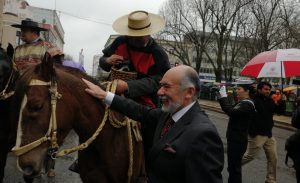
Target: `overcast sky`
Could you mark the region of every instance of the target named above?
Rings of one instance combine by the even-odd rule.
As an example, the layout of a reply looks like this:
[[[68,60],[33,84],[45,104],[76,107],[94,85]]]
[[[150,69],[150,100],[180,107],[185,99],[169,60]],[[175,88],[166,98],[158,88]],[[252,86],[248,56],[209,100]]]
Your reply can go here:
[[[49,9],[55,9],[63,12],[59,14],[61,22],[65,32],[65,39],[64,52],[73,56],[74,60],[78,61],[78,56],[82,47],[85,58],[84,59],[85,63],[84,65],[87,72],[91,74],[92,70],[92,60],[94,55],[101,53],[105,43],[111,34],[117,34],[113,30],[111,26],[114,20],[121,16],[129,13],[135,10],[144,10],[153,13],[158,13],[159,8],[161,7],[166,0],[28,0],[29,5]],[[94,20],[94,21],[83,20],[85,19]]]

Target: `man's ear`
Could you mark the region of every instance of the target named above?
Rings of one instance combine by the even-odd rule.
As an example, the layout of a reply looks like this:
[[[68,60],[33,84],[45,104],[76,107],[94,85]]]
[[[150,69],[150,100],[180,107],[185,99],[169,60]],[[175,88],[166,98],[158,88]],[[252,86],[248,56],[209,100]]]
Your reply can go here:
[[[195,87],[190,87],[186,89],[185,99],[186,98],[187,99],[191,99],[195,96],[196,92],[196,91]]]

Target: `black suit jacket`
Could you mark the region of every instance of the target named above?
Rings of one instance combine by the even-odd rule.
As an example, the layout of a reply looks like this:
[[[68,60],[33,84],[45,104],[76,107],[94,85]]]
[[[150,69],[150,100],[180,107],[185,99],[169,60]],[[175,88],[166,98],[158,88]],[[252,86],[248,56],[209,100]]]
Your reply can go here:
[[[153,145],[148,158],[148,162],[150,167],[149,172],[149,178],[151,183],[222,183],[222,177],[221,173],[223,168],[224,160],[224,152],[222,142],[215,127],[208,118],[206,114],[200,108],[199,104],[195,103],[172,127],[166,135],[162,138],[160,138],[160,134],[168,114],[158,108],[154,109],[136,103],[131,100],[116,96],[115,97],[111,105],[112,108],[124,114],[137,121],[141,121],[154,128],[155,130]]]
[[[220,104],[223,111],[230,117],[228,125],[226,134],[227,140],[231,141],[232,142],[236,142],[242,144],[247,144],[248,142],[248,130],[251,122],[253,121],[255,113],[255,108],[254,103],[249,102],[250,99],[240,101],[240,102],[232,106],[227,97],[225,97],[219,99]]]

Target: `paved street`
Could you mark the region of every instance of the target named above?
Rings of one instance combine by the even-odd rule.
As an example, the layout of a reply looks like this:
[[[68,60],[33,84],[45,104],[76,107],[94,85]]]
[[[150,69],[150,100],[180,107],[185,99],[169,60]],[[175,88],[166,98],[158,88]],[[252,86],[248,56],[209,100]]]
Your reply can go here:
[[[293,132],[280,128],[275,127],[273,130],[273,134],[277,141],[278,160],[277,177],[277,183],[292,183],[296,182],[295,174],[293,170],[286,167],[284,163],[285,159],[284,143],[286,138],[293,133]],[[262,150],[258,158],[244,166],[243,169],[243,183],[262,183],[265,181],[266,169],[266,160],[265,155]],[[206,110],[210,118],[215,124],[221,136],[226,152],[226,137],[225,133],[226,133],[228,117],[226,115],[212,111]],[[227,167],[227,160],[224,167],[223,174],[224,182],[227,182],[228,174],[226,169]],[[225,158],[227,156],[225,153]]]
[[[277,183],[291,183],[296,182],[294,172],[293,170],[286,167],[284,163],[285,155],[284,146],[285,140],[292,132],[284,129],[278,128],[273,128],[274,135],[277,140],[278,144],[278,175],[277,174],[278,179]],[[72,163],[74,159],[74,155],[68,155],[68,156],[61,158],[57,160],[56,171],[57,174],[55,178],[49,179],[44,175],[40,178],[35,180],[35,183],[62,183],[60,182],[69,183],[79,183],[81,182],[77,174],[71,172],[66,168]],[[243,183],[263,183],[266,172],[266,159],[263,150],[257,159],[251,162],[243,167]],[[215,124],[222,138],[222,140],[226,149],[226,140],[225,136],[227,125],[228,117],[223,114],[208,110],[206,110],[210,118]],[[10,154],[8,161],[6,169],[6,176],[3,183],[23,183],[22,177],[16,167],[15,158]],[[71,133],[65,143],[65,145],[69,147],[76,144],[77,138],[75,134]],[[223,173],[224,178],[224,182],[227,182],[228,175],[226,169],[227,163],[226,161]]]
[[[48,178],[45,174],[41,176],[43,177],[35,179],[34,183],[80,183],[82,182],[79,177],[79,175],[68,170],[69,165],[71,165],[74,160],[76,156],[76,152],[72,154],[68,155],[61,158],[57,159],[56,164],[56,176],[52,178]],[[6,166],[5,173],[4,183],[22,183],[24,182],[21,174],[17,168],[16,165],[16,160],[15,158],[11,153],[8,158],[8,161]],[[64,146],[61,148],[71,147],[75,146],[78,142],[78,138],[76,134],[72,131],[71,132],[65,140]]]

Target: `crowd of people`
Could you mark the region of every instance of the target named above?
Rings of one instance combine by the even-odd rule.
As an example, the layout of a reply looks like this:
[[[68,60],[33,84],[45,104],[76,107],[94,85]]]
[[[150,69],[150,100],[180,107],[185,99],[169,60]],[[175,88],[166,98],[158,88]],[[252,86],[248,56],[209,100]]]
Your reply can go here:
[[[279,89],[273,94],[271,94],[272,85],[268,82],[261,82],[256,85],[249,81],[243,82],[237,81],[235,91],[237,98],[237,102],[233,105],[228,97],[224,86],[220,89],[218,97],[222,109],[229,117],[227,132],[227,145],[228,167],[229,177],[228,182],[242,182],[242,176],[241,169],[243,165],[251,161],[256,158],[261,148],[264,149],[267,160],[267,169],[266,182],[276,182],[277,160],[277,145],[276,140],[273,136],[272,129],[274,125],[273,116],[276,112],[279,115],[283,114],[285,110],[285,105],[286,97]],[[300,182],[300,159],[298,155],[300,152],[300,132],[298,131],[287,139],[288,149],[286,144],[287,157],[292,158],[296,172],[297,182]],[[296,100],[296,105],[291,122],[292,126],[298,129],[300,128],[300,97]]]
[[[130,71],[137,73],[136,79],[118,79],[116,94],[104,91],[99,87],[86,80],[82,80],[87,86],[86,92],[98,99],[103,101],[113,109],[120,112],[141,123],[141,129],[143,137],[146,166],[147,174],[150,182],[156,183],[160,182],[197,183],[201,182],[218,183],[223,182],[222,173],[224,162],[224,150],[222,141],[214,125],[202,109],[197,101],[200,91],[200,84],[199,75],[192,67],[178,64],[171,68],[168,57],[163,48],[157,44],[151,35],[158,32],[164,28],[165,23],[162,17],[143,11],[135,11],[117,19],[113,25],[114,30],[121,34],[108,47],[103,50],[103,55],[99,61],[100,67],[107,71],[126,63]],[[228,127],[226,135],[227,141],[227,148],[229,183],[242,183],[242,166],[256,158],[260,150],[264,149],[267,160],[267,168],[266,183],[276,183],[277,159],[276,140],[273,136],[272,131],[274,125],[273,113],[282,114],[285,109],[284,102],[287,98],[277,89],[274,95],[270,95],[272,87],[269,82],[259,82],[255,88],[253,83],[238,81],[235,90],[237,97],[237,103],[232,105],[227,94],[225,85],[221,87],[217,94],[222,109],[229,117]],[[31,65],[40,63],[45,53],[49,53],[57,64],[77,67],[85,73],[84,69],[77,65],[64,60],[64,53],[50,43],[43,41],[40,37],[40,31],[46,31],[34,21],[27,19],[11,26],[21,29],[21,38],[24,43],[16,48],[13,59],[16,69],[21,72]],[[300,177],[298,168],[300,164],[298,158],[295,162],[298,182]],[[121,98],[119,94],[124,94],[127,98]],[[72,169],[76,172],[76,163]]]

